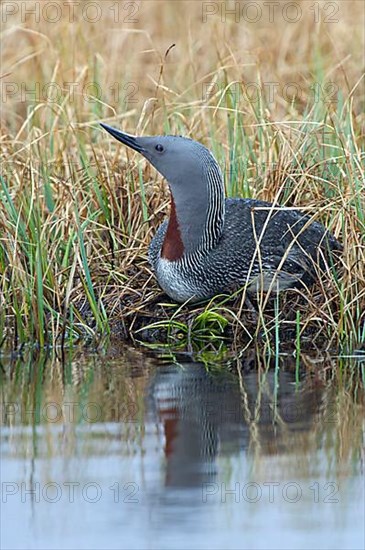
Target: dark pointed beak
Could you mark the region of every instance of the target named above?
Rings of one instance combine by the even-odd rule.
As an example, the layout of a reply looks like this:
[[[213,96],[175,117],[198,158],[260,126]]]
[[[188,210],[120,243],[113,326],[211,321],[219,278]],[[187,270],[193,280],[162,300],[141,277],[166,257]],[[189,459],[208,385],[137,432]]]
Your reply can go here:
[[[100,123],[100,126],[104,129],[115,138],[122,143],[135,150],[143,154],[144,150],[140,144],[139,139],[129,134],[120,131],[104,123]]]

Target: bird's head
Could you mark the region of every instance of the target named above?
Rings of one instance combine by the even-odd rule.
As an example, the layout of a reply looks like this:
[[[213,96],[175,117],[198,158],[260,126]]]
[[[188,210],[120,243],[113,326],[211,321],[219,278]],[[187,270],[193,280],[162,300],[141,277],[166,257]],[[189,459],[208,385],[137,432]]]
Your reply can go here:
[[[142,154],[168,182],[172,187],[172,191],[178,193],[182,186],[185,193],[189,193],[190,187],[194,197],[207,184],[206,179],[210,166],[214,165],[219,169],[217,164],[214,158],[208,149],[200,143],[186,137],[166,135],[167,136],[147,136],[139,137],[128,134],[102,123],[101,126],[119,141],[134,150]]]
[[[173,253],[162,251],[162,255],[170,260],[181,256],[183,250],[187,252],[196,250],[204,237],[208,223],[212,225],[215,219],[223,220],[224,197],[223,179],[218,165],[215,159],[208,149],[198,142],[181,136],[146,136],[140,137],[127,134],[105,124],[100,125],[120,142],[143,155],[169,183],[172,196],[169,230],[166,237],[171,245]],[[212,230],[211,235],[217,232]],[[210,236],[211,242],[214,237]]]

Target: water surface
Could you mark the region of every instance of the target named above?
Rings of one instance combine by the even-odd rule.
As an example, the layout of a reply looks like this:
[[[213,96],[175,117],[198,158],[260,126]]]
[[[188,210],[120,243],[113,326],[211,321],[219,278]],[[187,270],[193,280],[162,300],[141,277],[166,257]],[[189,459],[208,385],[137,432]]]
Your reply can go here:
[[[303,356],[300,367],[287,357],[269,359],[247,351],[228,368],[184,360],[162,361],[128,349],[115,356],[76,355],[63,363],[55,358],[3,359],[1,454],[1,548],[157,549],[330,548],[364,548],[364,483],[363,460],[364,420],[364,362]]]

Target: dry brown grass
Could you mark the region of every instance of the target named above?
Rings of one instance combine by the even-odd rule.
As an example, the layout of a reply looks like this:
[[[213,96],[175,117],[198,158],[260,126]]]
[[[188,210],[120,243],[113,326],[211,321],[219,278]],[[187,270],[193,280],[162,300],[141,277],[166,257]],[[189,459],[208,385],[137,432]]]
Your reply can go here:
[[[299,332],[326,342],[327,347],[341,342],[351,347],[365,341],[365,306],[364,77],[364,4],[359,0],[329,3],[340,10],[334,14],[320,1],[322,22],[317,24],[309,1],[296,2],[303,13],[297,23],[286,22],[282,10],[288,3],[282,1],[273,22],[268,21],[268,9],[259,1],[263,15],[257,23],[249,23],[252,13],[242,12],[238,23],[230,15],[222,22],[223,2],[208,3],[219,11],[203,22],[204,2],[134,1],[136,23],[122,22],[129,14],[126,3],[120,2],[119,22],[114,21],[113,2],[100,1],[101,19],[93,24],[86,21],[81,8],[75,10],[75,22],[70,22],[68,8],[61,2],[61,20],[51,24],[52,10],[43,13],[42,3],[39,23],[21,13],[7,16],[2,31],[2,163],[3,181],[0,197],[0,328],[16,345],[34,337],[39,343],[66,341],[75,334],[99,334],[111,327],[128,337],[150,320],[161,319],[172,332],[197,330],[197,315],[208,311],[208,316],[199,317],[198,328],[206,338],[220,332],[221,315],[228,319],[233,334],[244,337],[271,336],[277,329],[290,328],[288,339]],[[168,211],[168,195],[160,177],[149,166],[100,131],[97,124],[101,119],[132,133],[180,133],[202,141],[215,152],[225,172],[228,195],[253,196],[303,208],[326,224],[344,242],[343,274],[339,280],[325,281],[305,296],[285,296],[280,320],[271,304],[253,320],[242,310],[239,296],[237,302],[195,310],[183,308],[170,323],[172,308],[157,305],[163,299],[146,261],[147,246],[154,231]],[[47,97],[51,82],[58,95],[57,102]]]

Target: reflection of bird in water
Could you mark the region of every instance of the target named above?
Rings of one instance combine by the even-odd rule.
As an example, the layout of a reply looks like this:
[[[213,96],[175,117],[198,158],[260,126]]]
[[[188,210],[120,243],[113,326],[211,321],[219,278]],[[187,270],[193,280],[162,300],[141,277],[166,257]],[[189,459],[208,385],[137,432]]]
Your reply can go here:
[[[261,452],[278,452],[284,447],[275,440],[280,434],[285,442],[285,431],[308,429],[317,401],[316,392],[309,391],[299,392],[295,389],[293,373],[280,371],[276,378],[274,371],[270,370],[265,373],[254,371],[244,372],[240,379],[233,374],[226,371],[211,375],[201,363],[184,363],[179,365],[174,364],[158,368],[151,384],[149,404],[149,412],[162,423],[165,438],[164,451],[166,462],[165,486],[184,487],[199,487],[204,482],[213,482],[217,473],[216,455],[231,455],[248,448],[255,438],[259,443]],[[278,393],[273,397],[275,386]],[[277,426],[277,418],[281,419]]]
[[[238,421],[231,423],[229,408],[239,414],[239,394],[235,379],[232,375],[210,376],[202,364],[182,364],[181,366],[171,365],[159,368],[151,388],[152,406],[163,425],[165,440],[164,450],[166,459],[166,485],[194,486],[210,480],[216,475],[215,458],[218,452],[218,442],[224,441],[231,425],[239,427]],[[237,437],[233,436],[232,441]]]

